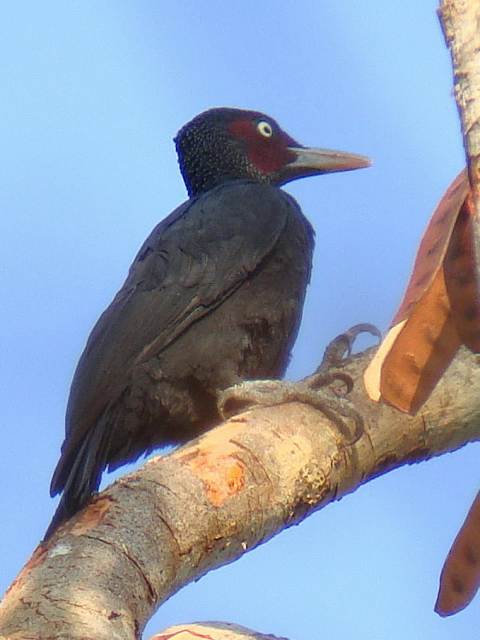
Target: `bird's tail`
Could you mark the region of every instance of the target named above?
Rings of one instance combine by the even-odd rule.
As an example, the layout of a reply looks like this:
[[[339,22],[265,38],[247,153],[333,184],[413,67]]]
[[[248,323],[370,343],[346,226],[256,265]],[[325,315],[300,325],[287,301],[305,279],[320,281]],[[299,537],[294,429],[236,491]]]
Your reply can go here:
[[[62,449],[62,454],[53,475],[50,487],[50,493],[52,497],[63,491],[60,502],[45,534],[44,540],[48,539],[61,523],[66,521],[85,506],[94,492],[98,489],[103,471],[105,467],[110,441],[109,431],[106,427],[103,417],[88,433],[79,446],[68,445]]]

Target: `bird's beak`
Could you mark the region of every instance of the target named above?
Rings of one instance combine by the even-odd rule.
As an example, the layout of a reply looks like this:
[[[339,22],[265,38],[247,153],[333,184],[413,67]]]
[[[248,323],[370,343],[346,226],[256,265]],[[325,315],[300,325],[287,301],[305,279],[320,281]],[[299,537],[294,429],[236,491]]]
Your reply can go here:
[[[370,159],[365,156],[334,150],[290,146],[288,149],[294,159],[287,163],[281,173],[281,179],[283,183],[296,179],[318,174],[353,170],[363,168],[369,167],[371,163]]]

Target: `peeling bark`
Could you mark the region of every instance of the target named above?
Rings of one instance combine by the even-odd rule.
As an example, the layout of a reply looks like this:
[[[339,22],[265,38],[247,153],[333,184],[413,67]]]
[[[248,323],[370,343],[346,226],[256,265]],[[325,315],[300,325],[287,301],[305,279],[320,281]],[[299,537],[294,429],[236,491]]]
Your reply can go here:
[[[256,408],[240,415],[168,455],[154,458],[133,474],[125,476],[95,498],[87,508],[58,530],[46,545],[40,545],[9,590],[0,606],[0,638],[45,640],[49,638],[129,640],[140,637],[142,629],[157,607],[184,585],[213,569],[235,560],[250,549],[377,476],[402,465],[418,462],[480,439],[480,402],[469,390],[480,387],[479,357],[462,350],[422,411],[415,417],[406,416],[387,406],[370,402],[363,389],[362,373],[372,353],[354,357],[342,368],[357,381],[351,394],[354,405],[365,420],[365,434],[352,446],[347,445],[334,425],[312,407],[299,403]]]

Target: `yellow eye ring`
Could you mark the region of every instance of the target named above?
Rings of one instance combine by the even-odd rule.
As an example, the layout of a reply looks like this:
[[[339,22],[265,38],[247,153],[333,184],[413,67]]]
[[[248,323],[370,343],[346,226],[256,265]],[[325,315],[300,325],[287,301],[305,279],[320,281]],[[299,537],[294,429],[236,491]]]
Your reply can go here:
[[[257,125],[257,131],[264,137],[268,138],[272,137],[273,133],[273,129],[271,124],[269,122],[265,121],[260,121]]]

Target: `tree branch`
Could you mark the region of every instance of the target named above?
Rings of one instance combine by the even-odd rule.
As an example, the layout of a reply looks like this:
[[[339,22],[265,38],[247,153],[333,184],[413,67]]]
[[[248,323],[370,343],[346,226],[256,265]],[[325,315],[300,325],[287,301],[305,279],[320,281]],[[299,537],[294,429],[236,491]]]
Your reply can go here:
[[[55,638],[138,639],[145,624],[158,606],[184,585],[212,569],[233,561],[250,549],[382,473],[450,451],[480,437],[480,403],[471,388],[480,388],[478,357],[462,350],[420,414],[411,418],[387,406],[371,402],[363,391],[362,375],[371,353],[354,357],[342,368],[356,380],[351,401],[365,419],[365,433],[354,446],[347,446],[333,424],[314,408],[300,403],[251,410],[238,416],[171,454],[148,461],[142,469],[119,480],[92,501],[89,507],[66,524],[44,545],[39,546],[6,595],[0,607],[0,636],[22,640]]]
[[[203,622],[199,623],[176,625],[154,635],[150,640],[250,640],[288,640],[285,638],[281,638],[271,635],[265,635],[235,624],[214,622]]]
[[[475,264],[480,265],[480,4],[475,0],[442,0],[438,12],[447,46],[451,52],[455,96],[460,118],[467,163],[472,192],[475,215],[474,234],[477,260]]]
[[[438,11],[447,46],[451,53],[454,82],[454,91],[460,118],[471,190],[466,203],[472,223],[470,227],[474,254],[473,271],[470,275],[476,286],[473,291],[474,298],[467,299],[466,303],[470,322],[474,326],[478,337],[480,322],[478,311],[480,270],[480,4],[475,0],[443,0]],[[440,580],[440,587],[435,609],[441,615],[452,615],[467,606],[477,591],[480,584],[480,566],[478,556],[480,549],[478,538],[478,515],[480,504],[480,493],[476,499],[445,561]]]

